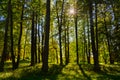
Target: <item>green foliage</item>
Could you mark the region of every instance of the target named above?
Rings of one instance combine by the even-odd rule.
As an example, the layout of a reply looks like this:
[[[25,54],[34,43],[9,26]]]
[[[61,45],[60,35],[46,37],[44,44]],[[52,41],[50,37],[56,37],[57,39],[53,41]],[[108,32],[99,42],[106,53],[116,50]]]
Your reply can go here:
[[[11,60],[5,64],[5,72],[0,73],[0,79],[9,79],[13,80],[20,79],[34,79],[51,80],[55,79],[59,80],[74,79],[78,80],[81,79],[87,80],[98,79],[98,80],[105,79],[118,79],[120,73],[119,66],[120,65],[108,65],[110,60],[110,56],[109,55],[110,53],[108,48],[110,46],[110,50],[113,55],[112,56],[117,64],[120,62],[120,13],[120,9],[119,7],[120,1],[116,0],[112,1],[113,0],[107,1],[98,1],[97,8],[97,15],[98,37],[98,44],[99,60],[100,64],[106,63],[106,65],[101,65],[101,72],[99,73],[95,73],[92,71],[93,65],[89,64],[86,64],[87,62],[88,47],[90,50],[90,59],[93,64],[93,56],[91,48],[92,47],[91,42],[90,26],[89,17],[89,9],[88,0],[81,0],[83,1],[78,0],[77,2],[73,0],[65,0],[65,3],[62,15],[63,19],[61,32],[62,40],[63,63],[65,64],[65,37],[68,38],[68,36],[65,36],[65,31],[68,31],[70,44],[69,42],[70,50],[70,62],[74,62],[73,64],[69,64],[65,66],[60,66],[58,65],[60,61],[59,62],[60,57],[59,52],[59,32],[58,30],[60,21],[59,24],[57,20],[57,19],[61,20],[60,15],[61,17],[62,5],[63,0],[52,0],[51,3],[51,13],[50,30],[49,55],[49,64],[50,68],[48,74],[45,75],[45,73],[41,71],[41,64],[38,64],[33,67],[29,67],[29,63],[31,48],[31,34],[32,16],[36,17],[35,18],[34,22],[38,24],[35,24],[37,30],[39,26],[40,27],[39,32],[37,31],[37,40],[36,45],[37,43],[37,55],[38,53],[38,44],[40,44],[40,58],[41,58],[42,48],[45,45],[42,45],[42,39],[46,39],[45,38],[44,32],[45,33],[44,25],[45,26],[46,5],[46,1],[44,0],[11,0],[12,1],[11,6],[12,4],[13,33],[14,50],[15,58],[16,60],[16,56],[18,53],[18,43],[20,31],[20,24],[22,21],[23,30],[22,28],[23,35],[22,33],[21,50],[21,56],[20,58],[22,59],[25,50],[25,59],[28,59],[29,61],[21,61],[20,68],[14,71],[11,70]],[[6,3],[10,0],[2,0],[0,2],[0,53],[0,57],[3,50],[5,28],[6,26],[7,8],[8,4]],[[80,63],[84,63],[86,65],[78,65],[74,64],[76,61],[76,48],[75,29],[75,17],[76,15],[78,19],[77,22],[78,22],[77,26],[78,32],[78,49],[80,61]],[[10,48],[11,43],[10,38],[11,40],[10,33],[10,24],[9,22],[8,37],[8,43],[7,56],[12,56],[10,55],[11,51]],[[70,7],[74,7],[76,11],[72,16],[69,12]],[[23,18],[21,21],[22,5],[23,5],[24,5]],[[93,1],[93,14],[95,14],[95,5],[94,0]],[[95,28],[95,15],[93,15],[93,24]],[[108,44],[108,40],[109,38],[110,44],[109,46]],[[33,10],[35,13],[35,15],[32,15]],[[88,42],[90,42],[90,46],[88,46]],[[40,43],[38,41],[39,37],[40,39]],[[105,25],[107,29],[107,31],[106,32]],[[40,33],[40,36],[38,36],[38,33]],[[108,38],[107,38],[106,34],[108,34]],[[57,56],[58,58],[58,64],[57,61]],[[95,35],[96,35],[96,29],[95,31]],[[87,39],[90,38],[90,40]],[[58,17],[57,15],[58,12]],[[68,46],[68,41],[67,44]],[[43,41],[44,44],[44,40]]]

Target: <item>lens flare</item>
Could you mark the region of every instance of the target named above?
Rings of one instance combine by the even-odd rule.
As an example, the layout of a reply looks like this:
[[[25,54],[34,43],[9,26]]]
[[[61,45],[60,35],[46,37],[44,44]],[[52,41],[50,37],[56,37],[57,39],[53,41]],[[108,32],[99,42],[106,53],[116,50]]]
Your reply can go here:
[[[71,14],[71,15],[75,14],[75,12],[74,8],[70,8],[69,10],[69,14]]]

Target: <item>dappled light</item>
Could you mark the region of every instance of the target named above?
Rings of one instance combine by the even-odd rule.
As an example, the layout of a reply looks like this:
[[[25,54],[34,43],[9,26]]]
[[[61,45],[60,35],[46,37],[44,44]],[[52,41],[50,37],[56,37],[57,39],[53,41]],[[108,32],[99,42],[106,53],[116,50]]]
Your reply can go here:
[[[33,67],[28,67],[20,68],[12,72],[10,72],[0,73],[3,75],[0,75],[0,79],[6,79],[4,80],[10,79],[14,80],[18,79],[23,80],[31,80],[35,79],[40,80],[47,80],[45,79],[52,80],[62,80],[60,79],[64,80],[68,79],[71,80],[75,79],[76,80],[90,80],[97,79],[95,80],[101,79],[99,80],[103,79],[104,80],[109,79],[107,80],[112,79],[118,80],[120,76],[120,67],[115,67],[115,65],[108,66],[104,65],[102,65],[100,66],[104,68],[105,69],[101,69],[101,71],[97,73],[93,71],[92,72],[92,67],[90,67],[94,65],[89,65],[88,67],[85,63],[85,65],[78,65],[74,63],[70,63],[67,65],[60,66],[56,64],[53,64],[49,65],[49,69],[48,73],[45,73],[41,71],[41,64],[39,64]]]
[[[119,80],[120,76],[120,6],[120,0],[1,0],[0,3],[0,80]]]

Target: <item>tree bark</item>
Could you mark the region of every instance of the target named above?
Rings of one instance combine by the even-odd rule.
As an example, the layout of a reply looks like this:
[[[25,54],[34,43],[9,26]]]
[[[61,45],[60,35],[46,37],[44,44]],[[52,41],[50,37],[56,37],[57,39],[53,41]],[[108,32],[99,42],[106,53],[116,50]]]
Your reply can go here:
[[[67,65],[69,62],[69,42],[70,44],[69,39],[69,23],[68,21],[67,30],[67,55],[66,59],[67,61]]]
[[[43,73],[44,72],[48,72],[48,62],[49,48],[49,39],[50,25],[50,0],[47,0],[46,3],[46,17],[45,22],[46,20],[45,27],[45,36],[44,49],[42,56],[43,60],[42,63],[43,61],[42,68]]]
[[[77,14],[75,17],[75,29],[76,41],[76,52],[77,60],[77,64],[79,64],[79,60],[78,47],[78,35],[77,22],[78,22],[77,19]]]
[[[0,72],[4,71],[4,62],[6,58],[8,45],[7,46],[8,40],[8,33],[9,19],[10,15],[9,12],[10,14],[10,9],[9,9],[11,4],[11,0],[8,1],[7,10],[7,15],[5,27],[4,41],[4,45],[1,59],[0,66]]]
[[[62,47],[61,34],[62,27],[63,15],[64,4],[64,0],[63,1],[62,6],[60,19],[59,28],[59,41],[60,53],[60,65],[63,65],[62,54]],[[58,16],[58,18],[59,18],[59,17]],[[59,21],[58,20],[58,22],[59,22]]]
[[[40,55],[41,49],[40,51],[41,46],[40,48],[40,40],[41,40],[40,36],[41,38],[40,33],[40,25],[38,25],[38,63],[40,63]]]
[[[35,30],[34,36],[35,42],[34,40],[35,51],[34,49],[35,53],[34,51],[35,57],[35,65],[37,62],[37,13],[35,13],[35,19],[36,17],[35,22],[35,27],[34,31]]]
[[[13,44],[14,46],[13,37],[13,24],[12,11],[12,7],[11,2],[9,7],[10,13],[9,11],[10,19],[10,27],[11,27],[10,31],[11,41],[11,51],[12,63],[12,69],[14,70],[16,68],[15,59],[14,51],[13,46],[14,48]]]
[[[18,68],[19,64],[20,57],[21,49],[21,42],[22,36],[23,24],[23,14],[24,8],[24,4],[22,4],[22,8],[21,17],[20,27],[20,31],[18,43],[18,53],[17,57],[16,68]]]
[[[34,30],[35,32],[34,28],[35,30],[34,25],[34,14],[35,14],[33,10],[32,17],[32,23],[31,36],[31,66],[32,66],[36,63],[34,61],[35,57],[34,59],[35,55],[34,54],[35,50],[34,52],[35,48],[35,44],[34,46],[35,43],[35,41],[34,37],[35,39],[34,35],[35,36],[34,32],[35,34]]]
[[[96,32],[96,49],[97,55],[99,53],[98,50],[98,30],[97,17],[97,2],[95,2],[95,20]]]
[[[67,37],[66,39],[67,35],[67,31],[66,28],[67,30],[66,25],[65,21],[66,23],[65,16],[64,14],[64,23],[65,29],[64,33],[65,37],[65,64],[67,65],[68,64],[67,57]]]
[[[95,37],[94,31],[93,18],[93,12],[92,14],[93,10],[93,5],[92,7],[93,3],[92,0],[90,0],[89,3],[89,12],[90,18],[90,22],[91,36],[91,40],[92,50],[94,61],[94,69],[95,71],[99,71],[100,69],[99,65],[98,54],[96,50],[95,43],[95,39],[94,35]]]
[[[105,18],[107,16],[104,14],[105,17],[104,16],[104,23],[106,35],[108,48],[110,60],[110,64],[114,64],[114,61],[113,56],[111,52],[111,49],[110,40],[107,27]]]
[[[87,21],[88,31],[87,29],[88,33],[88,47],[87,60],[89,65],[90,63],[91,60],[90,59],[91,54],[90,53],[90,32],[89,28],[90,30],[89,23],[89,17],[87,15]]]

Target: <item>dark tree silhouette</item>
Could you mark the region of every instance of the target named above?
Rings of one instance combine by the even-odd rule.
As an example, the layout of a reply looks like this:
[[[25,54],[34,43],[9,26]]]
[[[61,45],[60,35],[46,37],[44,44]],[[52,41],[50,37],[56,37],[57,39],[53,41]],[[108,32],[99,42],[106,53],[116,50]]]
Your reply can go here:
[[[92,50],[94,61],[94,69],[95,71],[99,71],[100,69],[99,64],[98,55],[95,45],[95,37],[94,30],[93,17],[93,1],[91,0],[89,2],[89,12],[90,18],[90,22],[91,36],[91,40]]]
[[[46,3],[46,17],[45,22],[46,20],[45,25],[45,36],[44,49],[42,55],[43,60],[42,63],[43,61],[42,68],[43,73],[44,72],[48,72],[48,62],[49,48],[49,39],[50,25],[50,0],[47,0]]]
[[[2,56],[0,64],[0,71],[4,71],[4,62],[6,58],[8,46],[7,42],[8,44],[8,28],[10,20],[9,21],[10,17],[10,12],[11,0],[9,0],[7,6],[7,15],[5,27],[4,41],[4,45],[3,49]]]
[[[35,44],[34,46],[35,42],[35,36],[34,38],[35,34],[35,28],[34,24],[35,26],[34,19],[35,12],[33,10],[32,17],[32,22],[31,35],[31,65],[32,67],[35,63],[34,58],[35,60],[35,50],[34,52],[35,48]]]

